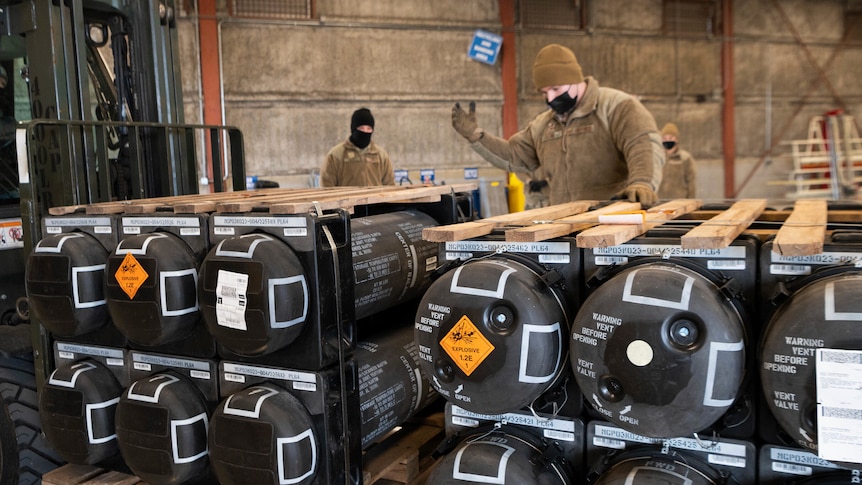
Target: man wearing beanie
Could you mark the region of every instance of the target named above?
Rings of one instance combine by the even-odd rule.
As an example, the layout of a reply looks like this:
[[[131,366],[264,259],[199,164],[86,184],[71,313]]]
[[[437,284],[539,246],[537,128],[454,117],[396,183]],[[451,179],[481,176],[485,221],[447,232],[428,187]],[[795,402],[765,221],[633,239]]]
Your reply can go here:
[[[374,119],[370,110],[366,108],[360,108],[353,113],[350,127],[351,133],[348,139],[332,148],[326,156],[321,175],[321,183],[322,187],[347,186],[361,186],[394,185],[394,172],[387,152],[371,140],[374,128]]]
[[[622,198],[650,205],[656,202],[665,156],[654,118],[637,99],[621,91],[603,87],[592,77],[585,77],[573,51],[559,44],[551,44],[538,51],[533,67],[533,78],[536,88],[543,93],[549,108],[532,120],[526,128],[506,140],[492,135],[478,127],[474,102],[466,113],[457,102],[452,112],[452,123],[456,131],[470,141],[471,147],[492,164],[507,171],[533,172],[541,167],[549,184],[550,204],[557,204],[578,200]]]
[[[696,198],[696,172],[695,161],[689,152],[680,148],[678,127],[673,123],[666,123],[662,129],[662,141],[666,154],[666,161],[663,171],[663,177],[658,193],[659,197],[663,199]]]

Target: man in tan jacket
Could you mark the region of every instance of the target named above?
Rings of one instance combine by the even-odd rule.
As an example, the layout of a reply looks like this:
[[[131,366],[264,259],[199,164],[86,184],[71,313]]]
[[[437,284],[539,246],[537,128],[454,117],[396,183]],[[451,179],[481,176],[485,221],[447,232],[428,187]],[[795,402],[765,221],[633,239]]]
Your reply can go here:
[[[658,193],[661,199],[696,198],[696,163],[690,153],[680,147],[679,142],[679,128],[673,123],[666,123],[662,129],[662,142],[666,152],[666,161],[663,171],[663,177]]]
[[[573,52],[560,44],[549,44],[538,53],[533,66],[533,78],[536,88],[543,93],[550,108],[533,119],[527,127],[507,140],[491,135],[478,127],[474,103],[470,103],[470,112],[465,112],[457,102],[452,112],[452,123],[456,131],[470,141],[472,148],[495,166],[504,170],[533,172],[541,166],[548,182],[550,203],[557,204],[577,200],[621,198],[650,205],[658,200],[656,192],[660,183],[665,156],[654,118],[637,99],[621,91],[603,87],[592,77],[585,78]]]
[[[321,186],[325,187],[344,186],[361,186],[394,185],[394,173],[388,153],[371,140],[374,128],[374,119],[370,110],[366,108],[360,108],[354,112],[351,118],[351,134],[347,140],[338,144],[330,150],[326,157],[321,174]]]

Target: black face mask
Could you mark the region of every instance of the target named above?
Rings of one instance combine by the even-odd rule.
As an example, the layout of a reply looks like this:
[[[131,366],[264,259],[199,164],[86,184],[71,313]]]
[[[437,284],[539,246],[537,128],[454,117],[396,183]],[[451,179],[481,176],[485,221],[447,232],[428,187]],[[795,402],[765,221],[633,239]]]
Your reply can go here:
[[[577,103],[578,97],[576,96],[573,98],[569,95],[568,90],[547,103],[550,108],[558,114],[563,115],[567,113],[573,109]]]
[[[674,148],[675,145],[676,147],[676,142],[672,141],[663,141],[662,144],[666,150],[670,150]]]
[[[357,130],[353,130],[351,135],[349,139],[355,146],[361,149],[366,148],[370,144],[372,133],[367,133]]]

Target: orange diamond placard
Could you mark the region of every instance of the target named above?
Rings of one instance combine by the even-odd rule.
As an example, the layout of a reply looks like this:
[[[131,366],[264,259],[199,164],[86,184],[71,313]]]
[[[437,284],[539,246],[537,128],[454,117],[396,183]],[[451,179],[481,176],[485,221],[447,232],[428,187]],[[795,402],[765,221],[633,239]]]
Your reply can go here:
[[[495,348],[481,333],[467,316],[463,315],[455,325],[440,342],[441,346],[460,369],[468,376],[486,359]]]
[[[134,299],[137,292],[149,276],[136,259],[131,253],[127,253],[119,268],[115,273],[116,280],[123,291],[128,295],[130,299]]]

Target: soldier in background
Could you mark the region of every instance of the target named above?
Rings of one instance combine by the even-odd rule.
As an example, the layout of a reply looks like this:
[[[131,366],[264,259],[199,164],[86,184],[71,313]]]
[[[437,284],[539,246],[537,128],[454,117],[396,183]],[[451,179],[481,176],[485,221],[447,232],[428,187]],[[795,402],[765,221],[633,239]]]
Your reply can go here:
[[[657,195],[662,199],[696,198],[696,163],[690,153],[680,147],[678,126],[673,123],[666,123],[662,129],[662,142],[666,155],[666,162],[664,166],[662,181]]]
[[[473,102],[468,113],[457,102],[452,111],[453,128],[469,141],[473,149],[493,165],[504,170],[533,173],[541,167],[543,173],[541,180],[547,180],[550,205],[579,200],[620,198],[651,205],[657,201],[656,191],[660,183],[665,156],[654,118],[638,100],[629,94],[612,88],[601,87],[594,77],[585,77],[573,51],[559,44],[550,44],[540,50],[533,65],[534,86],[543,94],[549,108],[531,121],[527,127],[506,140],[492,135],[479,128]]]
[[[325,187],[346,186],[364,186],[395,185],[394,173],[388,153],[371,140],[374,129],[375,120],[370,110],[366,108],[360,108],[352,114],[350,127],[351,133],[348,139],[332,148],[327,155],[321,173],[321,186]]]

